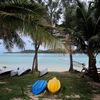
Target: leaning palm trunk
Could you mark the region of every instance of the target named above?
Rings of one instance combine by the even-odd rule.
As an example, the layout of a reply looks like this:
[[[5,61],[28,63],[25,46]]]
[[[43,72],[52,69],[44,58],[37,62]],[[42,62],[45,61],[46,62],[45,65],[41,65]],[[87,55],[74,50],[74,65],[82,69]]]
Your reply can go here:
[[[73,62],[72,49],[70,44],[70,55],[69,53],[70,57],[70,65],[69,72],[72,72],[73,70]]]
[[[89,71],[88,69],[89,73],[88,71],[89,74],[94,80],[95,81],[99,82],[100,81],[99,77],[96,66],[96,58],[93,51],[94,50],[88,49],[88,53],[89,61]]]
[[[32,67],[32,74],[34,71],[34,67],[35,59],[35,55],[34,55]]]
[[[34,68],[35,66],[35,71],[38,71],[38,51],[39,47],[40,46],[36,47],[35,54],[36,55],[35,58],[36,56],[35,60],[35,64]]]
[[[35,54],[33,60],[32,69],[32,73],[34,71],[38,71],[38,52],[40,44],[35,43]]]

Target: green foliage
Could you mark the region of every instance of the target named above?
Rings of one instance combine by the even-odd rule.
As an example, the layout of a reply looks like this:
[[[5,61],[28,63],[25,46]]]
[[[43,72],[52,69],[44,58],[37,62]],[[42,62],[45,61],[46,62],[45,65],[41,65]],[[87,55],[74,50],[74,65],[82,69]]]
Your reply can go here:
[[[46,46],[53,47],[53,48],[60,44],[61,46],[61,43],[52,36],[49,30],[53,29],[49,22],[48,24],[47,20],[46,12],[44,8],[39,4],[35,2],[33,2],[26,0],[9,0],[7,1],[1,1],[0,6],[0,27],[1,31],[0,38],[3,39],[5,47],[9,50],[11,50],[12,47],[13,49],[14,44],[18,45],[19,48],[24,48],[24,43],[20,37],[20,33],[19,35],[18,32],[22,33],[24,32],[25,34],[30,36],[34,42],[38,42],[40,44],[44,44]],[[16,38],[15,36],[16,34]],[[12,35],[13,34],[15,35]]]
[[[18,31],[23,31],[27,26],[28,23],[29,25],[31,21],[34,22],[36,22],[44,13],[45,15],[45,10],[42,9],[44,9],[43,7],[39,5],[34,2],[34,3],[27,0],[8,0],[6,1],[1,1],[0,4],[0,38],[3,39],[3,42],[5,46],[8,50],[12,50],[11,49],[14,45],[15,44],[20,48],[24,48],[24,43],[22,39],[20,38],[20,34],[18,34]]]
[[[88,5],[87,5],[84,3],[82,3],[78,0],[77,1],[78,5],[76,13],[77,17],[77,22],[76,20],[77,25],[78,25],[76,29],[76,33],[75,35],[77,36],[76,40],[78,41],[79,47],[81,47],[83,51],[87,49],[88,48],[90,48],[94,50],[94,52],[97,52],[97,50],[100,46],[99,39],[100,41],[100,34],[99,36],[100,31],[99,28],[100,24],[100,20],[99,16],[98,19],[96,18],[95,13],[97,12],[95,6],[93,8],[93,4],[92,6],[91,3]]]

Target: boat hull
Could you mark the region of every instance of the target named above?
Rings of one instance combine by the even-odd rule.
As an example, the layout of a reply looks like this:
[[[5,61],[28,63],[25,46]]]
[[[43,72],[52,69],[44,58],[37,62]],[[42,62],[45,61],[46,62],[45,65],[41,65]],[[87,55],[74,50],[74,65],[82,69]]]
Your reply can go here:
[[[45,80],[39,80],[35,82],[32,86],[32,92],[34,95],[38,95],[39,94],[45,90],[47,85],[47,81]]]

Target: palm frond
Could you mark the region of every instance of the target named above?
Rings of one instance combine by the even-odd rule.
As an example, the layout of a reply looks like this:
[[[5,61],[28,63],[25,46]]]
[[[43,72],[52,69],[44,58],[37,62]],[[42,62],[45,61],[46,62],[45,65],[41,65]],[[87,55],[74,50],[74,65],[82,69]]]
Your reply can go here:
[[[35,3],[31,3],[30,1],[26,0],[3,0],[5,1],[1,1],[0,4],[0,38],[3,39],[5,47],[9,50],[11,50],[11,49],[14,45],[15,44],[20,48],[24,48],[24,43],[22,39],[20,37],[18,33],[15,33],[18,31],[16,30],[21,31],[22,31],[28,26],[26,25],[32,23],[30,22],[36,23],[38,19],[42,17],[43,15],[44,17],[45,12],[43,7]]]

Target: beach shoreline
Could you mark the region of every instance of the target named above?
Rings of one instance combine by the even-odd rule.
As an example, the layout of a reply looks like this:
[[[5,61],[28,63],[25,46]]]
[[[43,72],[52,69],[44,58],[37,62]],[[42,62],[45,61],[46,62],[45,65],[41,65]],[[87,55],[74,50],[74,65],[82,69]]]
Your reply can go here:
[[[68,67],[64,68],[60,67],[56,67],[56,68],[46,68],[47,69],[48,69],[48,72],[61,72],[68,71],[70,69]],[[10,66],[4,65],[0,65],[0,70],[6,70],[4,69],[10,70],[8,69],[15,70],[18,68],[20,69],[24,67],[23,66],[19,66],[13,67],[11,64]],[[41,71],[45,69],[45,68],[44,68],[40,67],[39,66],[39,71]],[[27,68],[33,69],[31,68],[33,67],[28,67],[24,66]]]

